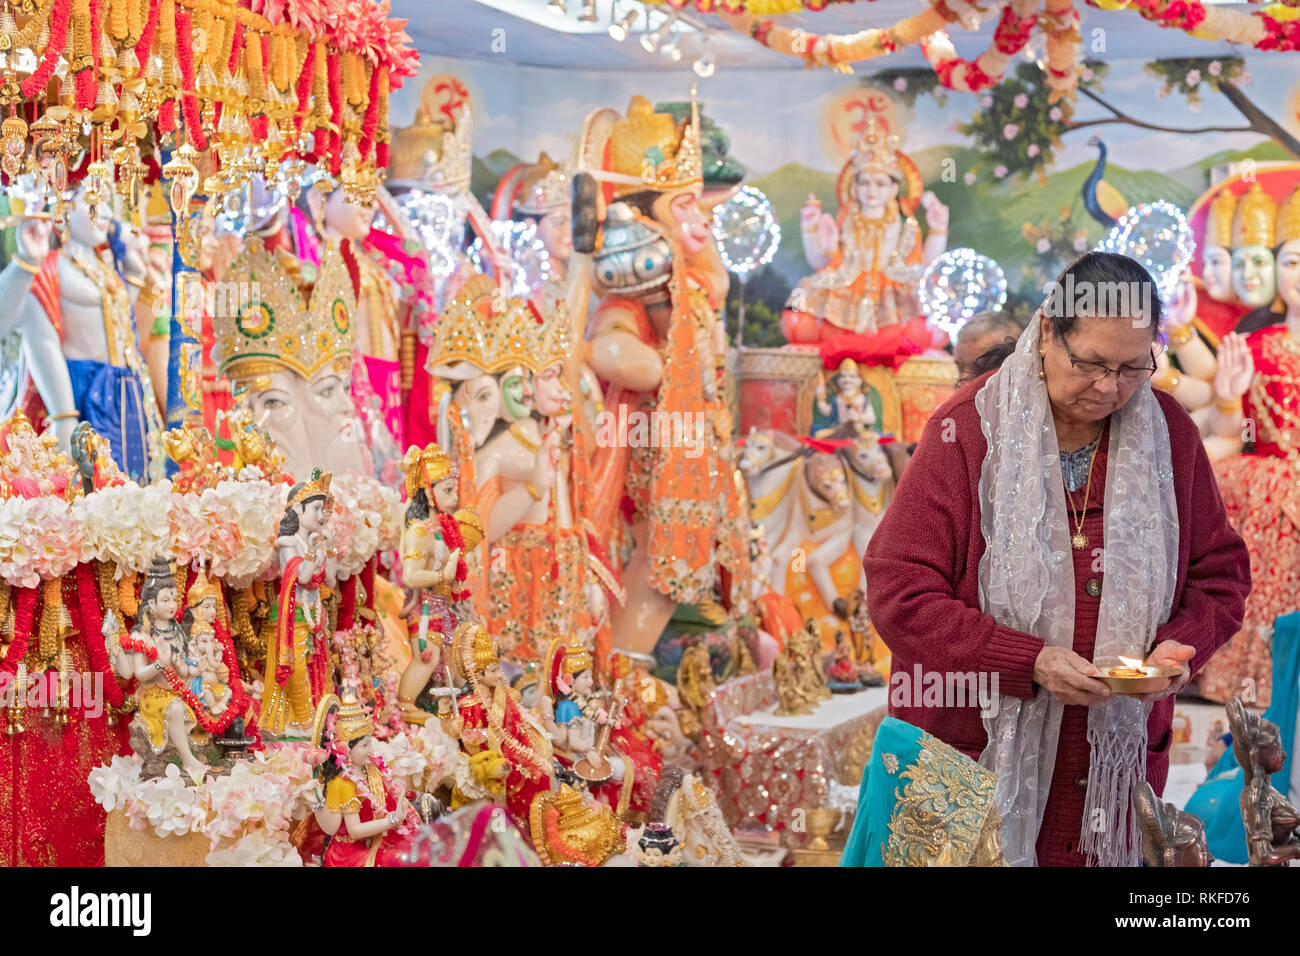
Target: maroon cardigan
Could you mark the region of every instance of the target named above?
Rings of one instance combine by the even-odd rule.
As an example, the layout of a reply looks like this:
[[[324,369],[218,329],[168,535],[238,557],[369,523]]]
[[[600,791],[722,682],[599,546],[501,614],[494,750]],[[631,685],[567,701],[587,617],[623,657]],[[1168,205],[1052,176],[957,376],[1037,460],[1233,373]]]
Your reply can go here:
[[[1038,690],[1032,679],[1034,662],[1045,642],[1034,636],[1004,627],[979,609],[978,567],[986,546],[981,532],[978,488],[986,446],[974,400],[988,374],[963,387],[933,415],[864,556],[870,618],[893,655],[891,673],[969,672],[997,674],[999,693],[1028,699]],[[1156,390],[1168,427],[1180,530],[1178,575],[1171,619],[1157,631],[1157,642],[1172,639],[1198,648],[1191,665],[1194,673],[1239,629],[1250,584],[1248,550],[1231,527],[1196,425],[1169,394]],[[1086,707],[1065,707],[1051,789],[1038,844],[1039,865],[1083,865],[1078,848],[1089,755]],[[1100,598],[1086,593],[1087,579],[1097,577],[1092,550],[1102,545],[1106,452],[1104,441],[1094,462],[1085,528],[1090,547],[1074,552],[1076,599],[1074,650],[1086,659],[1092,659]],[[977,760],[987,741],[978,707],[894,706],[907,701],[891,686],[890,714],[927,731]],[[1148,724],[1147,779],[1160,794],[1167,779],[1174,697],[1155,703]],[[1083,506],[1083,488],[1074,497],[1075,508]]]

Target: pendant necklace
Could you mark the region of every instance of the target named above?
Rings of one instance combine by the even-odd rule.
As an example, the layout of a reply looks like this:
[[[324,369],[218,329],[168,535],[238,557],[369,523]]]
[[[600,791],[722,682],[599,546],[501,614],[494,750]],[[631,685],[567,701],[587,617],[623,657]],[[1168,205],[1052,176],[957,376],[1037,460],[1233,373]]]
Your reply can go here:
[[[1075,531],[1071,538],[1071,543],[1074,550],[1084,550],[1088,545],[1088,537],[1082,532],[1083,522],[1086,516],[1091,484],[1091,476],[1096,455],[1100,444],[1101,430],[1099,430],[1098,435],[1094,440],[1093,449],[1089,459],[1089,465],[1085,485],[1085,494],[1082,509],[1078,511],[1075,510],[1071,492],[1067,485],[1067,501],[1074,519]]]

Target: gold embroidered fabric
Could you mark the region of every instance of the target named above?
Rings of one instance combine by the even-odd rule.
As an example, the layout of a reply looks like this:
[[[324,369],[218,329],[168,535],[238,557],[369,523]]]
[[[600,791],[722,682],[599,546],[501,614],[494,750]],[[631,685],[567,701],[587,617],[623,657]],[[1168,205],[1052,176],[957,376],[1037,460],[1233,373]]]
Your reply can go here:
[[[906,784],[901,791],[895,790],[896,805],[888,825],[891,836],[881,849],[885,866],[1005,866],[997,836],[1000,825],[993,803],[996,779],[993,773],[929,734],[923,734],[917,762],[903,770],[899,776]]]

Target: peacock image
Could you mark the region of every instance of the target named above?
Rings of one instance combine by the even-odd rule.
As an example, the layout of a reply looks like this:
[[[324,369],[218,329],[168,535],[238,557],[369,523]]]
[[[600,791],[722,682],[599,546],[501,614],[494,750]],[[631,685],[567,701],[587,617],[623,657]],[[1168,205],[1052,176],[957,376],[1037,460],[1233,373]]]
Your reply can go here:
[[[1088,140],[1088,145],[1096,147],[1100,153],[1095,166],[1082,186],[1082,197],[1087,212],[1107,229],[1114,225],[1130,206],[1116,188],[1104,180],[1104,176],[1107,158],[1107,148],[1104,142],[1094,135]]]

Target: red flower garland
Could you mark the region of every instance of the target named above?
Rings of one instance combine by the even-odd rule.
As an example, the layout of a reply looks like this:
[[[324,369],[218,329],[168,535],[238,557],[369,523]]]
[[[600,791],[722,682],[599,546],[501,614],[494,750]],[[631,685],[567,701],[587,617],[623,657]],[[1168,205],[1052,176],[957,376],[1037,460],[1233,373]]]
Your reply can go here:
[[[91,110],[95,107],[98,92],[99,50],[101,40],[99,10],[99,0],[89,0],[90,22],[90,39],[92,59],[92,65],[76,73],[75,78],[76,97],[75,104],[78,110]]]
[[[327,81],[331,123],[333,127],[329,132],[329,142],[330,172],[337,176],[341,171],[342,126],[341,54],[337,51],[327,52]]]
[[[158,650],[151,645],[128,634],[119,637],[119,645],[122,650],[133,653],[139,653],[144,655],[150,663],[155,663],[158,656]]]
[[[187,9],[178,6],[175,13],[177,44],[177,57],[182,79],[182,113],[186,128],[187,137],[192,146],[201,151],[207,149],[206,137],[202,130],[195,88],[195,75],[192,46],[191,15]]]
[[[244,23],[236,21],[233,37],[231,53],[227,63],[227,71],[232,77],[236,74],[238,66],[242,57],[245,39],[244,34]]]
[[[102,633],[104,610],[102,606],[93,565],[87,561],[77,565],[75,577],[67,580],[74,600],[69,603],[80,611],[79,627],[90,664],[94,671],[103,675],[105,692],[108,702],[114,706],[120,706],[125,698],[125,693],[113,675],[106,642]]]
[[[310,43],[307,48],[307,53],[298,80],[296,90],[298,105],[297,114],[295,118],[296,128],[301,131],[302,122],[307,111],[315,73],[316,44]]]
[[[1028,42],[1037,20],[1037,14],[1031,14],[1023,18],[1018,18],[1009,4],[1004,9],[994,35],[994,45],[998,51],[1006,56],[1012,56],[1020,52]]]
[[[379,91],[381,68],[375,67],[372,71],[369,89],[367,107],[363,118],[359,148],[360,156],[363,162],[369,157],[374,143],[374,139],[377,131],[380,95]]]
[[[136,56],[140,66],[139,76],[143,76],[153,44],[153,40],[159,20],[160,0],[149,0],[149,8],[146,23],[140,38],[135,47]]]
[[[10,643],[7,655],[0,663],[0,668],[11,674],[16,674],[18,665],[26,655],[31,637],[36,628],[36,610],[38,602],[39,588],[25,588],[13,588],[15,595],[13,642]]]
[[[20,90],[24,97],[30,100],[45,90],[46,85],[53,74],[67,41],[67,29],[70,17],[71,0],[55,0],[50,22],[50,37],[41,61],[37,68],[20,86]]]
[[[1266,28],[1266,36],[1256,45],[1259,50],[1293,52],[1300,50],[1300,19],[1283,23],[1265,13],[1259,15]]]

